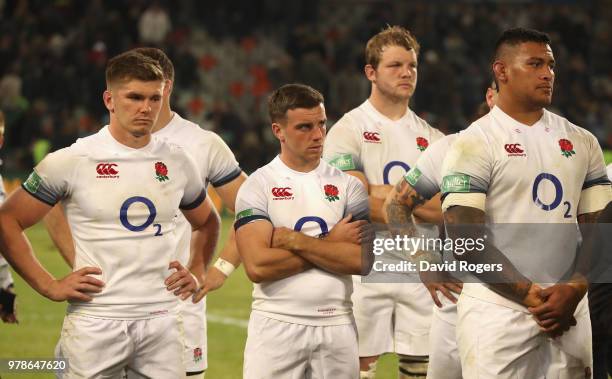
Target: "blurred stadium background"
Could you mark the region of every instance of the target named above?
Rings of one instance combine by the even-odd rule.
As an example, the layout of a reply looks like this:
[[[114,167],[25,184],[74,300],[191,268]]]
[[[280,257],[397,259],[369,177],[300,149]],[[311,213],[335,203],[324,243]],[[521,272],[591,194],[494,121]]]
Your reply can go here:
[[[489,58],[495,40],[503,29],[515,26],[533,27],[552,35],[557,77],[552,110],[594,133],[605,150],[612,147],[612,0],[484,1],[291,0],[239,0],[220,2],[185,0],[166,1],[124,0],[0,0],[0,109],[6,114],[6,144],[0,155],[4,163],[2,172],[10,188],[18,184],[41,158],[49,152],[71,144],[76,138],[91,134],[107,123],[108,117],[101,98],[104,87],[104,68],[108,57],[137,46],[155,46],[164,50],[174,62],[176,71],[173,108],[202,127],[219,133],[232,149],[247,174],[270,160],[277,152],[277,145],[269,130],[265,111],[266,97],[271,90],[287,82],[303,82],[320,90],[325,96],[330,126],[344,113],[368,98],[369,84],[362,73],[364,47],[369,37],[388,24],[399,24],[411,29],[421,44],[418,88],[410,106],[431,124],[448,134],[466,127],[473,118],[489,81]],[[209,378],[240,378],[251,286],[241,269],[230,278],[224,288],[209,297]],[[17,278],[21,325],[0,325],[0,357],[51,357],[66,306],[42,299]],[[39,225],[29,232],[41,260],[57,276],[68,270]],[[379,378],[397,377],[389,357],[379,371]],[[224,214],[224,233],[231,223],[231,216]],[[612,162],[612,152],[606,152],[606,162]]]

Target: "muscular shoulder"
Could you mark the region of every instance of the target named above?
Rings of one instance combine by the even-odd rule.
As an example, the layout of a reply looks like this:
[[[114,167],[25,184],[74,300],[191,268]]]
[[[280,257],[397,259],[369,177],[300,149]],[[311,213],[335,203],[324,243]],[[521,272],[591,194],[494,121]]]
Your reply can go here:
[[[543,116],[548,118],[547,123],[565,132],[569,136],[588,145],[598,144],[597,139],[591,132],[571,122],[565,118],[549,111],[545,111],[545,115]]]

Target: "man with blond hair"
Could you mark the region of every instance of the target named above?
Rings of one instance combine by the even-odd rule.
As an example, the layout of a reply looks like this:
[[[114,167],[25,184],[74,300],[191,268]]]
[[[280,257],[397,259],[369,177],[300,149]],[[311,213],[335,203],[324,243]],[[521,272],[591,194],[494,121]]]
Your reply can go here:
[[[334,166],[362,180],[368,191],[372,221],[383,222],[382,209],[383,203],[392,186],[411,168],[428,145],[444,135],[415,114],[408,106],[416,87],[419,45],[414,36],[407,30],[399,26],[390,26],[368,40],[365,51],[365,75],[371,83],[371,93],[369,99],[343,116],[330,130],[323,157]],[[399,372],[400,378],[424,378],[427,370],[428,338],[432,308],[431,298],[416,274],[410,275],[385,274],[384,283],[373,283],[379,279],[371,279],[363,284],[360,277],[354,277],[355,290],[352,298],[359,335],[360,364],[361,378],[375,378],[377,357],[387,352],[396,352],[400,357]],[[414,213],[425,221],[434,223],[429,207],[422,207]],[[389,235],[379,234],[379,239]],[[439,196],[433,202],[439,202]]]

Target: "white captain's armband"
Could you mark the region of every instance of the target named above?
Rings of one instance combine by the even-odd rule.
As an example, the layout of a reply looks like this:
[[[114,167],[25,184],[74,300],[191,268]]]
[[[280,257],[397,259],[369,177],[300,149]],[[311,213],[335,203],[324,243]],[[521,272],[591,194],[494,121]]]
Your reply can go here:
[[[610,185],[597,185],[584,189],[581,193],[578,209],[578,215],[590,213],[599,211],[605,208],[608,203],[612,200],[612,191]]]
[[[442,205],[442,211],[445,212],[449,208],[453,206],[463,206],[475,208],[485,211],[485,206],[486,194],[482,193],[449,193],[444,199]]]

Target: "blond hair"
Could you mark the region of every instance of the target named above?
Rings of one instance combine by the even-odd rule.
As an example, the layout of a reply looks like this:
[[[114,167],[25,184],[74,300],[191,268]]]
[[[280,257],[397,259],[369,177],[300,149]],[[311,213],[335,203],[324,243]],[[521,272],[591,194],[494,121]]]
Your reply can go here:
[[[377,34],[372,37],[368,42],[365,49],[365,58],[366,64],[371,66],[376,69],[381,59],[383,48],[390,46],[399,46],[404,48],[409,51],[413,49],[418,57],[420,46],[415,37],[406,29],[400,26],[388,26]]]

